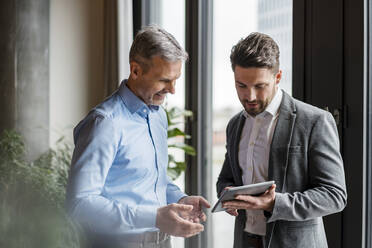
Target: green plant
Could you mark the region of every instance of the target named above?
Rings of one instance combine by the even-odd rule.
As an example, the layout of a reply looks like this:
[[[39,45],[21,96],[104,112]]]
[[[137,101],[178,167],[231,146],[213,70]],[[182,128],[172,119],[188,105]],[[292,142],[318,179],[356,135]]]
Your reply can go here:
[[[165,108],[167,116],[168,124],[168,146],[169,150],[175,149],[183,151],[187,155],[195,156],[196,154],[195,150],[192,146],[188,145],[183,142],[184,139],[188,139],[191,137],[184,132],[178,127],[183,123],[182,119],[186,117],[192,117],[192,112],[188,110],[183,110],[177,107],[173,107],[169,109]],[[180,175],[186,168],[186,164],[184,160],[177,160],[173,154],[168,154],[168,166],[167,170],[168,174],[173,180],[177,179]]]
[[[77,228],[67,217],[64,209],[65,189],[67,182],[67,178],[71,155],[71,148],[66,144],[62,144],[63,139],[60,140],[57,149],[51,149],[35,161],[29,163],[25,158],[26,148],[21,136],[16,131],[4,131],[0,139],[0,242],[0,247],[70,247],[79,247],[79,238]]]

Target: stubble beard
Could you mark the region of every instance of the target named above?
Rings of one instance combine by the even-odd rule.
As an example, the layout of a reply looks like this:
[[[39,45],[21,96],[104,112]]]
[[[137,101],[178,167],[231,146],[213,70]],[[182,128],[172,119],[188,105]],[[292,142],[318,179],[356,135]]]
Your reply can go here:
[[[248,107],[248,103],[252,103],[253,102],[249,102],[245,100],[243,104],[244,107],[246,112],[250,115],[254,117],[255,116],[263,112],[266,108],[268,104],[264,102],[260,101],[255,102],[257,105],[258,103],[258,108],[253,109]]]
[[[274,87],[274,89],[272,95],[267,99],[263,101],[259,101],[257,100],[253,102],[250,102],[246,100],[243,100],[242,103],[245,110],[248,114],[254,117],[259,114],[262,113],[266,109],[273,99],[277,91]],[[250,108],[247,106],[250,103],[254,103],[258,104],[258,108],[254,109]]]

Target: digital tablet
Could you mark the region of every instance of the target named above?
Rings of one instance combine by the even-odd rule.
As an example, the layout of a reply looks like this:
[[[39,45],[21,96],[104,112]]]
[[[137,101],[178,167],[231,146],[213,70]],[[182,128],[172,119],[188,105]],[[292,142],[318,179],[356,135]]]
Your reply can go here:
[[[272,186],[275,182],[276,181],[266,181],[268,182],[264,182],[235,187],[230,188],[224,191],[214,206],[212,210],[212,213],[216,212],[223,211],[226,209],[222,207],[222,202],[230,200],[233,200],[235,196],[240,194],[249,195],[259,195],[263,193]]]

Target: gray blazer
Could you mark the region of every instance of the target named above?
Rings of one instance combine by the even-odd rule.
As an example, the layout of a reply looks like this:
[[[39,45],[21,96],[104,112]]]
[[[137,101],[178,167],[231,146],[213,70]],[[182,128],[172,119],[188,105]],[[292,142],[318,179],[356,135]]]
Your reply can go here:
[[[330,113],[297,100],[283,92],[283,97],[280,107],[279,118],[274,133],[270,151],[268,180],[274,180],[277,186],[275,204],[272,213],[264,212],[267,219],[267,224],[265,240],[265,247],[275,248],[279,247],[286,248],[326,248],[327,244],[322,218],[323,216],[342,211],[346,204],[347,197],[343,164],[339,149],[339,141],[338,134],[334,119]],[[245,120],[243,111],[232,118],[227,127],[227,150],[224,163],[217,182],[217,191],[219,196],[226,186],[242,186],[242,172],[239,166],[238,157],[238,151],[241,133]],[[244,210],[240,210],[235,222],[234,241],[234,248],[244,248],[242,235],[245,225],[246,218]]]

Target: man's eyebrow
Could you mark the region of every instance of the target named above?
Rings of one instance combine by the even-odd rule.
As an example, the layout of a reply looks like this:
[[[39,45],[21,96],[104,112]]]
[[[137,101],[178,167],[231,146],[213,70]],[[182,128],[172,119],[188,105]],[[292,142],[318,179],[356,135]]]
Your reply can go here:
[[[265,82],[259,81],[261,82],[256,82],[254,85],[269,84],[269,82]],[[238,81],[239,80],[235,80],[236,83],[242,84],[246,85],[246,83]]]
[[[171,82],[172,80],[168,78],[160,78],[160,81],[167,83]]]
[[[181,75],[180,74],[178,75],[173,78],[161,78],[158,80],[166,83],[171,83],[171,82],[176,80],[180,78]]]

